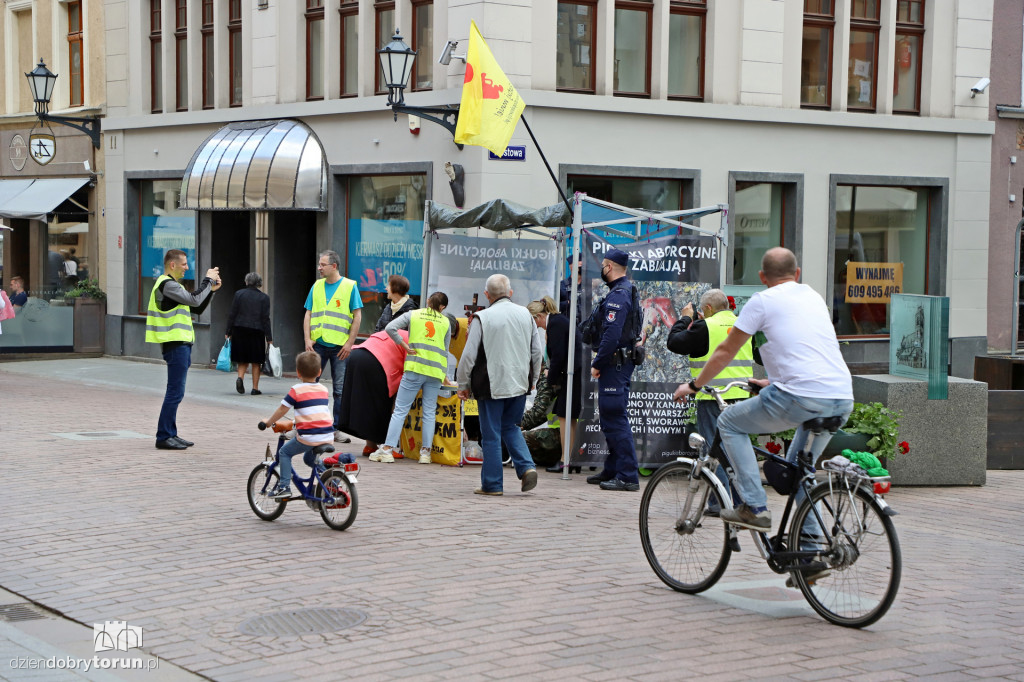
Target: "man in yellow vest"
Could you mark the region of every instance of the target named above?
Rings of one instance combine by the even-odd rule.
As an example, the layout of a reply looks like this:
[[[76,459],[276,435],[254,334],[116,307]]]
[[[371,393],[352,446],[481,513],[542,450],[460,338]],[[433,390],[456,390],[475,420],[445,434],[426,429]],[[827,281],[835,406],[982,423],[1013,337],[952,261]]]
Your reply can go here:
[[[322,277],[315,282],[307,296],[303,326],[306,351],[316,352],[321,360],[321,376],[325,366],[330,362],[333,382],[333,415],[335,430],[338,426],[346,366],[360,326],[362,301],[355,282],[340,275],[340,259],[336,252],[328,250],[319,254],[318,270]],[[336,429],[335,440],[342,443],[351,443],[351,438]]]
[[[164,258],[164,274],[157,278],[149,298],[146,326],[146,343],[160,343],[163,357],[167,365],[167,382],[165,395],[158,422],[155,445],[157,449],[182,450],[195,444],[177,436],[176,419],[177,408],[184,396],[187,373],[191,363],[191,352],[194,339],[192,315],[200,315],[212,299],[212,293],[221,287],[219,268],[210,268],[194,292],[188,292],[179,282],[189,269],[186,252],[172,248],[166,252]]]
[[[673,352],[690,356],[690,369],[692,377],[696,377],[704,367],[713,352],[726,338],[735,324],[736,316],[730,309],[728,298],[721,289],[709,289],[700,299],[700,311],[696,314],[691,303],[683,309],[681,318],[675,323],[670,331],[666,347]],[[713,386],[721,386],[736,380],[753,378],[753,351],[750,341],[742,345],[733,360],[709,383]],[[695,396],[696,402],[697,432],[709,442],[713,442],[720,410],[717,403],[712,396],[702,392]],[[730,403],[749,397],[749,393],[740,388],[732,388],[723,397]],[[730,485],[721,464],[716,473],[725,485]],[[687,384],[681,384],[673,396],[678,400],[680,390]]]

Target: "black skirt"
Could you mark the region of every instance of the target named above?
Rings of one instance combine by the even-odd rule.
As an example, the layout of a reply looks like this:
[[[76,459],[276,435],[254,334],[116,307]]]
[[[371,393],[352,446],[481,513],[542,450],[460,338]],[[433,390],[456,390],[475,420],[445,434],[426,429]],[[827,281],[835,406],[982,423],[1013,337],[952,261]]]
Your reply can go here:
[[[262,365],[266,358],[266,342],[263,330],[235,326],[231,332],[231,362],[245,364],[254,364]]]
[[[348,360],[338,419],[337,429],[353,436],[381,444],[386,438],[393,407],[393,400],[388,391],[387,376],[379,361],[370,351],[357,347],[352,350]]]
[[[572,404],[572,419],[578,419],[581,412],[581,406],[583,389],[583,376],[579,373],[574,374]],[[557,416],[565,418],[566,414],[566,392],[563,386],[558,390],[552,411]]]

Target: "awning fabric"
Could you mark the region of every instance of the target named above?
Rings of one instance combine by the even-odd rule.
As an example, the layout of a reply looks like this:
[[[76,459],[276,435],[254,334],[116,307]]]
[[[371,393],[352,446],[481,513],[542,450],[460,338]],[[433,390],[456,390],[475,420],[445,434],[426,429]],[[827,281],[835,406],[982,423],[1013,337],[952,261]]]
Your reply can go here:
[[[552,227],[568,227],[572,221],[572,216],[567,206],[563,203],[537,209],[530,208],[502,199],[495,199],[465,210],[461,210],[433,202],[427,202],[427,222],[431,229],[481,227],[498,232],[517,229],[527,226]]]
[[[195,210],[272,210],[285,209],[326,210],[328,168],[323,148],[313,131],[301,122],[293,120],[236,122],[226,125],[207,139],[194,154],[183,177],[180,196],[180,208]]]
[[[52,212],[63,202],[89,181],[88,177],[70,178],[20,179],[0,180],[0,218],[47,220],[47,214]]]

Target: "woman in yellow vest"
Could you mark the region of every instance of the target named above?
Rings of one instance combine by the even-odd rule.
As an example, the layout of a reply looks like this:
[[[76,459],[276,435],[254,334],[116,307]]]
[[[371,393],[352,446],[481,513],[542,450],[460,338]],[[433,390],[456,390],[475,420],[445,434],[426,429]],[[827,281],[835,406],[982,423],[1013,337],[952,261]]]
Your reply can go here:
[[[443,292],[434,292],[427,300],[428,307],[408,312],[393,320],[385,327],[385,331],[395,343],[406,350],[404,373],[396,395],[394,411],[391,418],[385,442],[369,457],[372,462],[394,462],[393,450],[398,446],[402,427],[418,393],[422,390],[422,446],[419,453],[420,464],[431,464],[431,447],[434,433],[437,398],[448,367],[448,351],[451,335],[449,319],[443,312],[448,304],[448,297]],[[399,329],[407,329],[409,333],[408,343],[398,333]]]

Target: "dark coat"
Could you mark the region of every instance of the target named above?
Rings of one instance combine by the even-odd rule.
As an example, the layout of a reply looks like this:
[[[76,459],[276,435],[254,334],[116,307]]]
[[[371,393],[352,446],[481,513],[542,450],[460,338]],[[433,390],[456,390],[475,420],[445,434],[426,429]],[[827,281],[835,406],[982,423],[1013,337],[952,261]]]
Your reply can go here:
[[[399,317],[407,312],[411,312],[419,307],[410,296],[396,314],[392,314],[391,301],[387,300],[380,316],[374,328],[374,333],[381,331],[394,319]]]
[[[270,318],[270,298],[256,287],[247,287],[236,292],[231,307],[225,332],[231,335],[234,328],[239,327],[261,330],[268,341],[272,341],[272,332]]]

